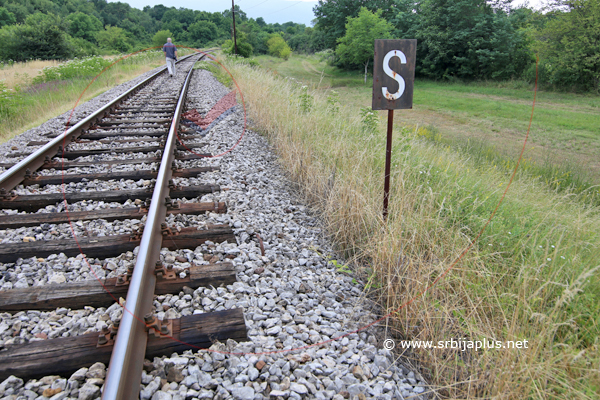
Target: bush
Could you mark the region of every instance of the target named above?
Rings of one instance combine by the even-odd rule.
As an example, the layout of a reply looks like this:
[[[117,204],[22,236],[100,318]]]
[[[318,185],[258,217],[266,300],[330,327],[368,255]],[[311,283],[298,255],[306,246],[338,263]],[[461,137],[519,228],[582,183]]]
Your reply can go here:
[[[40,75],[33,79],[33,83],[36,84],[53,81],[64,80],[81,77],[94,76],[100,73],[105,68],[111,64],[111,61],[105,59],[99,56],[80,59],[75,59],[54,67],[47,67],[42,70]]]
[[[174,42],[174,38],[172,33],[168,30],[160,30],[153,36],[152,43],[154,47],[161,47],[167,42],[167,38],[171,38]]]
[[[286,60],[288,59],[292,52],[291,49],[280,34],[276,33],[277,34],[272,34],[267,42],[267,45],[269,53],[270,54],[276,57],[282,58]]]
[[[73,53],[73,49],[68,39],[70,38],[66,31],[67,27],[65,22],[58,16],[51,14],[46,14],[37,13],[28,16],[24,24],[5,26],[0,29],[0,59],[3,60],[25,61],[31,59],[66,59],[71,57]]]
[[[133,46],[129,43],[129,39],[125,31],[121,28],[117,27],[107,26],[105,31],[100,31],[96,34],[96,38],[100,47],[106,49],[111,50],[115,50],[119,52],[126,53],[130,52]]]
[[[84,39],[80,38],[70,38],[70,43],[73,53],[74,57],[80,57],[93,56],[98,55],[98,47],[92,43]]]
[[[238,32],[237,43],[237,54],[245,58],[249,58],[253,53],[253,49],[250,43],[248,42],[247,37],[244,32]],[[234,43],[232,40],[228,40],[223,43],[222,47],[222,51],[226,54],[231,55],[235,54]]]

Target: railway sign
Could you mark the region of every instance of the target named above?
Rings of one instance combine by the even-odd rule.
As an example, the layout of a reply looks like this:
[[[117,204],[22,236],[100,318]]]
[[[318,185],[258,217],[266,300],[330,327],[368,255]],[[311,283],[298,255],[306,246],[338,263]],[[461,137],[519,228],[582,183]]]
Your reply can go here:
[[[374,41],[373,93],[372,102],[372,110],[388,110],[388,118],[384,182],[383,221],[387,220],[390,182],[390,174],[393,122],[393,109],[412,109],[417,39],[388,40],[378,39]]]
[[[375,40],[374,51],[373,89],[372,106],[374,110],[412,109],[417,39],[387,40],[379,39]]]

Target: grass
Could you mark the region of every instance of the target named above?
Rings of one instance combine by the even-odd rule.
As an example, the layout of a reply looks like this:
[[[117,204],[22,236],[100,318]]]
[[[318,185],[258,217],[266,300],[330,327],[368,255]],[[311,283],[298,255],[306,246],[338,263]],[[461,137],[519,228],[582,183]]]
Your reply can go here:
[[[4,142],[26,130],[71,109],[92,80],[104,67],[112,62],[99,57],[72,61],[66,63],[44,62],[15,63],[0,70],[10,79],[6,82],[0,80],[0,141]],[[162,52],[154,51],[134,55],[111,67],[91,84],[81,99],[80,104],[96,96],[117,85],[127,81],[164,63]],[[26,71],[23,73],[16,72],[19,70]]]
[[[196,69],[201,69],[206,70],[210,72],[223,84],[228,87],[233,87],[233,81],[230,75],[222,68],[211,60],[203,60],[196,63],[193,68]]]
[[[467,152],[469,156],[477,157],[481,150],[496,154],[500,164],[513,166],[521,150],[531,111],[533,93],[531,85],[521,82],[480,82],[468,84],[435,82],[417,79],[415,85],[413,110],[396,110],[395,119],[397,127],[425,128],[436,133],[428,136],[444,144]],[[554,188],[565,188],[564,176],[570,176],[576,192],[589,196],[588,192],[600,184],[600,164],[597,156],[600,152],[600,99],[597,95],[581,95],[551,92],[538,92],[537,100],[531,134],[526,151],[528,167],[524,169],[534,177],[548,183]],[[326,64],[324,57],[312,56],[294,56],[287,61],[267,56],[256,58],[262,65],[280,75],[303,82],[312,88],[327,93],[333,88],[337,91],[345,106],[355,110],[371,105],[372,79],[364,85],[362,74],[357,71],[342,71]],[[380,116],[384,116],[386,112],[379,112]],[[562,182],[562,186],[555,183]]]
[[[417,365],[440,397],[453,398],[560,399],[594,399],[600,390],[599,354],[600,320],[600,229],[600,209],[563,192],[551,191],[545,182],[522,175],[516,178],[491,223],[487,224],[509,180],[497,165],[471,156],[480,149],[464,151],[427,138],[414,124],[395,127],[389,220],[384,224],[381,215],[385,138],[383,120],[358,111],[369,102],[371,93],[358,87],[338,87],[339,99],[329,89],[320,91],[316,74],[309,88],[265,69],[229,61],[228,67],[242,88],[255,128],[270,138],[291,178],[300,184],[307,199],[321,214],[336,245],[352,266],[357,280],[370,283],[370,291],[385,311],[393,313],[388,323],[397,339],[436,341],[454,339],[529,340],[529,349],[471,351],[414,349],[402,356]],[[456,265],[452,264],[483,229],[481,237]],[[358,88],[354,96],[345,96]]]
[[[30,61],[13,63],[11,64],[0,64],[0,82],[4,82],[7,89],[14,89],[29,85],[33,77],[37,76],[44,68],[49,67],[57,66],[61,64],[61,62],[56,60],[32,60]]]

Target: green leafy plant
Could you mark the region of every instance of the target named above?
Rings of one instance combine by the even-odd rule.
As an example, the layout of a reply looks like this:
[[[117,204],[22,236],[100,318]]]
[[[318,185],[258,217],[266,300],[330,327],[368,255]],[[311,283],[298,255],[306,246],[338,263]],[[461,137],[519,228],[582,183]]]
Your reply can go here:
[[[370,289],[372,288],[377,289],[383,287],[382,283],[378,280],[376,273],[373,269],[369,268],[367,268],[368,276],[367,282],[365,285],[365,289]]]
[[[349,274],[349,275],[352,274],[352,270],[350,270],[349,266],[344,264],[339,263],[337,260],[331,260],[330,263],[333,264],[337,271],[342,273]]]
[[[98,56],[79,59],[75,59],[59,65],[44,68],[41,72],[41,74],[33,79],[33,84],[38,84],[46,82],[76,78],[94,76],[100,73],[105,68],[111,64],[111,61]]]
[[[332,114],[337,114],[339,111],[340,103],[339,98],[339,93],[332,89],[326,99],[328,108]]]
[[[379,119],[377,115],[370,108],[366,107],[362,107],[360,110],[361,119],[362,121],[363,129],[368,132],[374,132],[377,130],[379,123]]]
[[[13,101],[14,96],[14,92],[7,88],[6,84],[2,81],[0,81],[0,116],[3,118],[7,117],[11,112],[11,105]]]
[[[291,49],[282,36],[278,33],[273,33],[270,37],[267,42],[268,52],[272,55],[287,60],[292,53]]]
[[[313,105],[313,101],[314,99],[312,95],[308,93],[308,88],[305,84],[301,88],[301,93],[299,96],[299,100],[300,108],[303,112],[307,113],[311,111]]]

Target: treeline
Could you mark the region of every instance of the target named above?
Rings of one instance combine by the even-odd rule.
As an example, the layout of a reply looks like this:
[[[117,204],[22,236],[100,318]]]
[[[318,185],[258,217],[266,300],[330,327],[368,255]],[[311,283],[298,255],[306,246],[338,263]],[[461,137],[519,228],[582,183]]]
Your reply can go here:
[[[543,11],[536,11],[523,7],[513,8],[511,0],[420,0],[319,0],[313,10],[316,16],[315,30],[321,32],[324,37],[325,47],[335,49],[336,62],[340,67],[351,68],[365,67],[365,61],[359,38],[372,42],[373,38],[369,34],[374,31],[366,26],[377,26],[378,38],[414,38],[418,39],[416,72],[418,76],[440,79],[466,79],[489,80],[523,79],[533,82],[535,78],[535,54],[539,54],[539,67],[540,81],[547,86],[598,92],[600,87],[600,0],[552,0]]]
[[[166,37],[172,37],[176,44],[193,47],[204,47],[223,44],[232,38],[232,20],[231,9],[213,13],[182,8],[168,7],[163,5],[147,6],[142,10],[134,8],[125,3],[102,0],[0,0],[0,61],[23,61],[31,59],[66,59],[74,57],[119,52],[127,52],[164,44]],[[245,51],[245,55],[268,53],[269,47],[279,55],[285,56],[294,51],[312,51],[321,49],[310,41],[312,28],[292,22],[268,24],[261,18],[251,19],[236,5],[235,15],[238,32],[238,48]]]
[[[509,0],[319,0],[313,10],[316,17],[314,28],[292,22],[268,24],[261,18],[249,18],[236,4],[237,53],[246,56],[269,53],[286,59],[293,52],[310,53],[332,49],[332,62],[343,68],[371,68],[373,34],[380,38],[418,38],[416,72],[418,76],[436,79],[524,79],[531,82],[535,79],[535,54],[539,55],[540,82],[548,86],[600,92],[600,0],[552,0],[543,12],[522,7],[514,8]],[[120,2],[109,3],[105,0],[0,0],[0,61],[38,59],[61,59],[114,52],[126,52],[163,44],[169,35],[176,44],[194,47],[221,46],[225,52],[234,53],[231,9],[213,13],[161,5],[147,6],[140,10]]]

